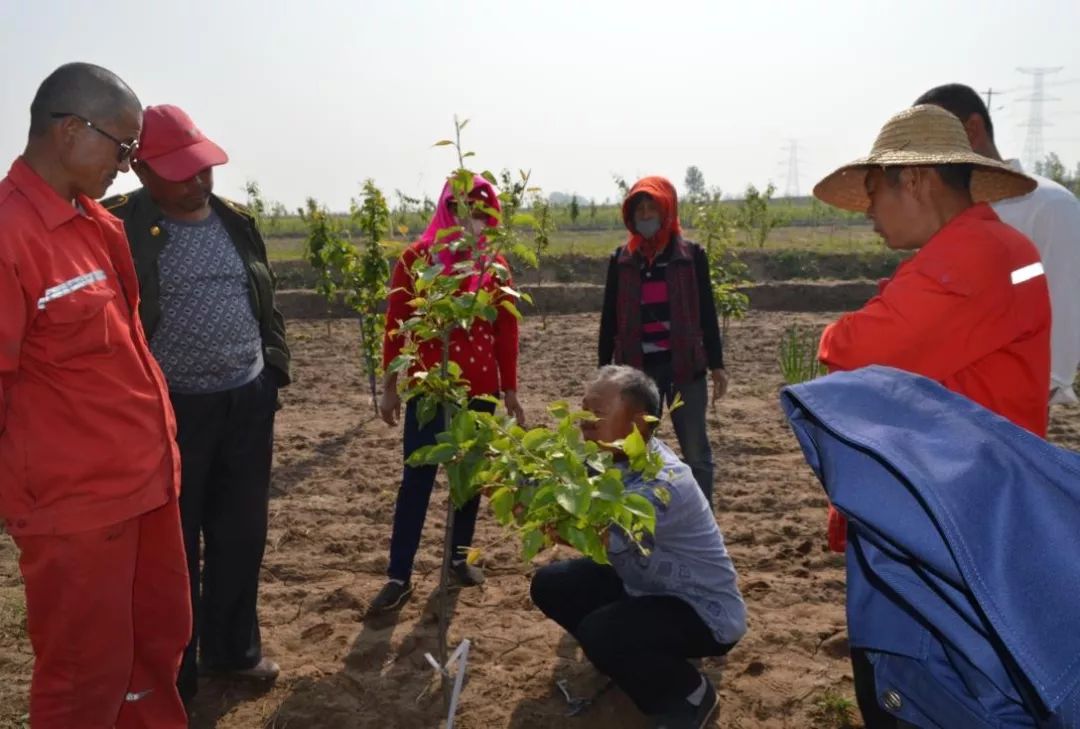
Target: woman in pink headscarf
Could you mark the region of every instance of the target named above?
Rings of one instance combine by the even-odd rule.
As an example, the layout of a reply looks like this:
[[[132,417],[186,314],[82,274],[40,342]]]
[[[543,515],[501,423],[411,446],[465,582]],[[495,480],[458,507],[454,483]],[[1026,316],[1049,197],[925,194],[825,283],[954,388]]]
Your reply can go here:
[[[469,256],[469,251],[451,252],[436,241],[452,242],[460,233],[438,238],[438,231],[463,226],[484,247],[483,232],[499,222],[481,208],[501,210],[495,187],[477,175],[467,201],[471,215],[463,221],[457,217],[458,204],[449,181],[443,188],[434,217],[420,239],[406,249],[393,270],[388,298],[383,356],[384,370],[401,353],[405,340],[396,330],[412,314],[413,286],[412,265],[419,259],[442,263],[447,274],[455,264]],[[449,359],[459,365],[473,396],[501,395],[509,413],[524,425],[525,418],[517,396],[518,323],[515,317],[499,306],[496,321],[475,320],[469,330],[458,329],[451,333]],[[414,467],[405,465],[396,503],[387,582],[368,609],[370,613],[386,612],[400,608],[412,593],[411,574],[437,470],[436,466]],[[463,552],[471,545],[479,503],[479,496],[459,509],[455,515],[451,580],[461,586],[481,585],[485,577],[479,567],[467,563]],[[406,405],[403,436],[405,461],[418,448],[435,443],[435,436],[444,428],[441,410],[429,424],[419,425],[416,400]],[[379,413],[389,425],[396,425],[402,407],[395,373],[386,372]],[[442,346],[440,341],[427,341],[419,347],[420,369],[435,369],[442,364]],[[478,272],[464,281],[461,288],[474,291],[483,286],[498,294],[500,285],[511,283]],[[472,409],[494,411],[493,403],[473,400]],[[493,261],[509,269],[506,260],[498,254]]]

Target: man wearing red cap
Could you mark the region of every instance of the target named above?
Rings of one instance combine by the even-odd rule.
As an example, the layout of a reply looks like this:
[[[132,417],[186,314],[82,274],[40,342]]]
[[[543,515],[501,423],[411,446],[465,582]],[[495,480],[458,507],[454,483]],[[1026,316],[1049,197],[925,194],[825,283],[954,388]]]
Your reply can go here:
[[[32,729],[183,729],[188,723],[174,683],[190,628],[187,577],[177,501],[179,469],[174,420],[164,379],[150,352],[138,316],[138,284],[122,226],[97,203],[119,172],[126,172],[141,129],[141,106],[131,89],[107,69],[81,62],[59,67],[41,84],[33,101],[28,145],[0,184],[0,515],[19,549],[27,606],[27,629],[35,654],[29,711]]]
[[[133,253],[142,296],[139,312],[152,350],[165,374],[176,415],[182,467],[180,504],[195,623],[179,676],[180,695],[187,701],[196,694],[198,670],[262,679],[276,678],[279,666],[262,655],[257,612],[258,581],[266,537],[274,420],[279,388],[289,383],[289,357],[283,320],[274,303],[274,283],[263,240],[251,215],[241,207],[212,194],[213,168],[228,161],[226,153],[199,131],[187,114],[173,105],[146,108],[140,145],[133,167],[144,187],[104,204],[124,222]],[[204,562],[200,571],[200,537]]]

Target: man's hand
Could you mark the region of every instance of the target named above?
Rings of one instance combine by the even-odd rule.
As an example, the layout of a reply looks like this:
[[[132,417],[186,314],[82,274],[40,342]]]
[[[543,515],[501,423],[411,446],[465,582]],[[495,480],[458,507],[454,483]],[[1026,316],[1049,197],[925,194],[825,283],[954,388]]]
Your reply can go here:
[[[520,404],[515,390],[506,390],[503,396],[504,402],[508,412],[517,422],[520,427],[526,427],[526,422],[524,410]]]
[[[382,393],[379,404],[379,413],[381,418],[390,426],[395,426],[401,415],[401,399],[397,389],[397,379],[396,375],[388,375],[384,380]]]
[[[713,388],[712,401],[714,404],[726,394],[728,387],[728,376],[726,372],[722,367],[711,371],[711,376],[713,384]]]

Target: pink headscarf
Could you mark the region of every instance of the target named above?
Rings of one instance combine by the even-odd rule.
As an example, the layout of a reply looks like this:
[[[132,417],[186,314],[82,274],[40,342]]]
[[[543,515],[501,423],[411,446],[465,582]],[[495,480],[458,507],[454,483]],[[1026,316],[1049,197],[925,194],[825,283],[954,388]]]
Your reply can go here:
[[[454,205],[454,197],[451,181],[447,180],[440,195],[434,216],[418,241],[420,249],[427,254],[434,245],[439,231],[462,225],[453,211]],[[473,189],[468,196],[470,200],[481,202],[487,207],[501,212],[501,206],[497,192],[493,185],[481,176],[475,175],[473,181]],[[445,273],[451,273],[455,263],[464,259],[466,254],[462,250],[455,253],[444,247],[437,252],[439,262],[443,264]],[[472,276],[463,287],[469,291],[475,291],[482,283]],[[438,242],[449,243],[461,237],[461,233],[457,232],[442,237]],[[481,250],[485,247],[486,238],[482,235],[477,241],[477,248]],[[494,227],[499,223],[495,217],[489,217],[487,223],[489,227]],[[490,279],[489,273],[483,282],[485,285]]]

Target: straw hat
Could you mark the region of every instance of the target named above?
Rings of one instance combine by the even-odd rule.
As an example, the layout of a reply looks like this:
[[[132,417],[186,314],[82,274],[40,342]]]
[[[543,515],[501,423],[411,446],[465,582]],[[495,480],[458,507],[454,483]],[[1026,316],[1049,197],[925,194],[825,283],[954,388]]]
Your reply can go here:
[[[930,166],[948,164],[974,164],[971,188],[972,197],[977,202],[990,202],[1026,194],[1035,189],[1037,183],[1025,175],[1012,169],[1006,164],[974,153],[961,122],[952,113],[933,105],[917,105],[896,114],[884,125],[875,142],[870,154],[838,169],[816,185],[812,193],[823,202],[846,210],[865,212],[870,202],[865,189],[866,170],[874,167],[907,166]]]

